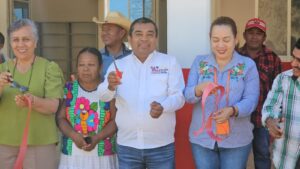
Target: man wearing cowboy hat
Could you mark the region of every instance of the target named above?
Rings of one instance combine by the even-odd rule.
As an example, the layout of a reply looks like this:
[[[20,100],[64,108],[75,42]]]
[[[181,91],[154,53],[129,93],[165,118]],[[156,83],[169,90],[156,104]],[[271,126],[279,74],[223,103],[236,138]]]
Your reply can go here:
[[[263,104],[272,85],[273,81],[278,74],[281,73],[281,63],[280,59],[272,50],[267,48],[264,44],[266,37],[266,23],[262,20],[258,18],[253,18],[247,21],[245,26],[245,30],[243,34],[244,40],[245,38],[245,43],[243,47],[239,49],[240,54],[250,57],[254,60],[258,69],[260,78],[260,92],[259,101],[256,110],[252,113],[251,120],[254,125],[253,134],[253,151],[254,157],[255,169],[271,169],[271,163],[269,147],[269,132],[262,126],[262,122],[261,120],[262,114],[261,112]]]
[[[102,79],[106,73],[107,69],[114,59],[120,59],[130,54],[131,50],[128,49],[123,42],[126,38],[131,23],[128,19],[118,12],[109,12],[105,18],[104,21],[100,21],[93,17],[93,21],[101,26],[101,32],[100,36],[102,40],[105,45],[106,46],[102,49],[100,51],[102,55],[103,65],[101,77],[102,75]]]

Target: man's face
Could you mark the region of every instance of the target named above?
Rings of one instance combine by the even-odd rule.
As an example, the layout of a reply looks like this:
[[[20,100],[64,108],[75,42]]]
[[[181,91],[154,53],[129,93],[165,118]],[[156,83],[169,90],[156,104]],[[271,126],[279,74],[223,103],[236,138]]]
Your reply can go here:
[[[261,30],[257,28],[251,28],[247,30],[246,30],[243,35],[246,42],[248,48],[251,49],[256,50],[261,48],[266,38],[266,34]]]
[[[119,44],[123,42],[123,37],[125,36],[126,32],[125,30],[118,26],[114,24],[103,24],[102,27],[101,34],[101,38],[103,42],[106,46],[112,46],[116,44]]]
[[[133,51],[136,56],[141,60],[145,60],[148,56],[150,54],[156,49],[157,45],[157,32],[155,31],[155,27],[153,24],[149,23],[138,23],[134,25],[132,34],[128,39],[131,45]]]
[[[293,71],[293,75],[299,77],[300,75],[300,49],[294,48],[293,52],[292,53],[293,59],[291,63],[291,64]]]

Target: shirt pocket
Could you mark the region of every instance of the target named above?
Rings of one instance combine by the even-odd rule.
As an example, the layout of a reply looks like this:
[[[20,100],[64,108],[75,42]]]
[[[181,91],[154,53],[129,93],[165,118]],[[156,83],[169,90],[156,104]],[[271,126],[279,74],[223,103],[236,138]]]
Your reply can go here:
[[[169,87],[168,80],[168,74],[152,74],[147,82],[147,84],[149,91],[148,91],[150,96],[155,98],[160,97],[162,97],[167,96],[168,92],[168,85]]]

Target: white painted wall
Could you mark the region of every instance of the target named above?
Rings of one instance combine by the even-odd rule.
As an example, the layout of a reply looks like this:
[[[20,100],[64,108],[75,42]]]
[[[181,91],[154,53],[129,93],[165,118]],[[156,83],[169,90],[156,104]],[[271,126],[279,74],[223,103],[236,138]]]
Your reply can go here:
[[[196,55],[202,54],[206,54],[210,51],[209,42],[209,29],[211,21],[211,4],[210,0],[167,0],[167,16],[168,34],[167,38],[168,46],[168,54],[175,56],[178,60],[183,68],[190,68],[193,61]]]

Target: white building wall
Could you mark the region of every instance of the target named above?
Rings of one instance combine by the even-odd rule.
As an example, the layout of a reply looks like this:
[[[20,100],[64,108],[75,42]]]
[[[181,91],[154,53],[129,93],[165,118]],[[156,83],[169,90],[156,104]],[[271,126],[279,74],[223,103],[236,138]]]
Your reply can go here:
[[[211,4],[210,0],[167,0],[167,15],[168,35],[167,39],[168,45],[168,54],[175,56],[178,60],[183,68],[190,68],[193,61],[196,55],[203,54],[207,54],[210,48],[209,45],[209,29],[211,21]]]

